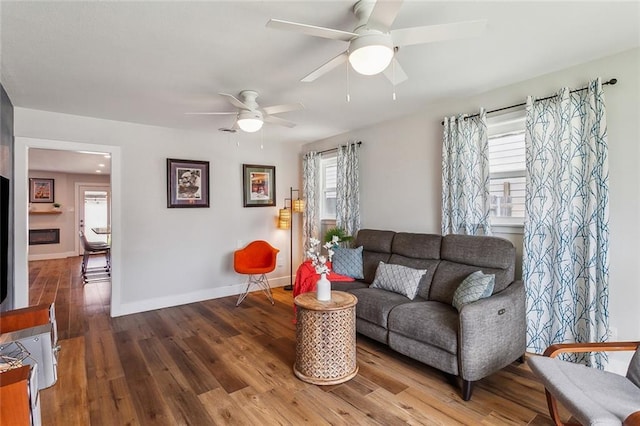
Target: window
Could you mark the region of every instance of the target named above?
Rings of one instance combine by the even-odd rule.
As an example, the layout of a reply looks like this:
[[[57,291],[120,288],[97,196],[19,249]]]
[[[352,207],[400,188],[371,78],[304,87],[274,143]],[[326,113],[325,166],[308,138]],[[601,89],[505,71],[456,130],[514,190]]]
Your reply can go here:
[[[330,155],[322,157],[320,164],[321,170],[320,185],[321,189],[320,210],[320,220],[336,220],[336,204],[337,168],[337,157],[334,153]]]
[[[525,192],[526,174],[525,151],[524,110],[488,119],[489,168],[490,172],[490,220],[493,225],[524,225]]]

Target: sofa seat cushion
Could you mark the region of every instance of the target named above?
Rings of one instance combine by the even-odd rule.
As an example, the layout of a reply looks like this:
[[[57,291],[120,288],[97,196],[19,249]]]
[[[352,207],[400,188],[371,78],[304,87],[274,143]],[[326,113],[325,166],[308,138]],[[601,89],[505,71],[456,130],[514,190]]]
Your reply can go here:
[[[388,325],[389,331],[400,334],[442,349],[453,354],[457,354],[458,312],[451,305],[430,301],[407,303],[392,310],[389,316]]]
[[[349,291],[359,299],[356,308],[356,313],[357,317],[379,326],[387,328],[387,324],[389,313],[397,306],[411,302],[408,298],[402,295],[381,289],[367,288],[357,289]]]

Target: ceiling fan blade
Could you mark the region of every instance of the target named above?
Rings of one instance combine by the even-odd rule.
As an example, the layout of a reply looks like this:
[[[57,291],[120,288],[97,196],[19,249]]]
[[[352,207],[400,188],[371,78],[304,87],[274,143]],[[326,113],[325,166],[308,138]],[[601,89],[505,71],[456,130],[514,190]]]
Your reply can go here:
[[[188,115],[235,115],[233,114],[237,115],[239,113],[236,111],[234,112],[186,112],[183,114]]]
[[[316,80],[316,79],[330,71],[346,61],[348,57],[347,51],[341,53],[310,73],[301,80],[303,82],[312,82]]]
[[[375,27],[375,24],[382,25],[384,31],[388,31],[395,19],[402,5],[403,0],[378,0],[375,4],[367,23]]]
[[[302,33],[313,36],[325,38],[345,41],[347,42],[357,35],[355,33],[338,30],[310,25],[275,19],[271,19],[267,22],[266,26],[271,28]]]
[[[268,115],[263,117],[263,120],[266,122],[292,128],[296,126],[296,123],[281,118]]]
[[[301,103],[292,103],[294,104],[289,104],[275,105],[262,108],[265,113],[269,114],[277,114],[292,111],[304,109],[304,105]]]
[[[220,93],[218,94],[227,98],[227,99],[230,103],[238,108],[248,110],[252,110],[252,108],[248,106],[238,99],[232,95],[224,93]]]
[[[476,21],[471,21],[437,25],[417,27],[394,30],[390,32],[392,37],[394,46],[406,46],[441,41],[468,38],[480,36],[485,31],[487,20],[478,20]]]
[[[397,85],[407,80],[408,77],[403,69],[400,65],[397,59],[393,59],[392,64],[386,68],[383,72],[385,76],[393,85]]]

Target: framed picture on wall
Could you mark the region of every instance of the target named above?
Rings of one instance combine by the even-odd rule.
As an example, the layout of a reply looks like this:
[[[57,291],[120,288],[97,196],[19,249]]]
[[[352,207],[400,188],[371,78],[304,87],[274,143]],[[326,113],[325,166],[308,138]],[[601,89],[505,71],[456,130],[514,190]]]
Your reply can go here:
[[[54,179],[38,178],[29,178],[29,203],[55,203],[54,183]]]
[[[167,159],[167,208],[185,208],[210,207],[209,194],[209,162],[193,160]]]
[[[243,197],[244,207],[261,207],[276,206],[276,196],[275,189],[276,182],[275,177],[275,166],[253,165],[243,164]]]

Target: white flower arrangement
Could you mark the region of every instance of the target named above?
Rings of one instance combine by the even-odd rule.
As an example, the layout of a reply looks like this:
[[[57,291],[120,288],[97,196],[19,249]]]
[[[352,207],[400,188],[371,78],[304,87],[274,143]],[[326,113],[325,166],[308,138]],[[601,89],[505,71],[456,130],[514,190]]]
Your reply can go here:
[[[333,236],[331,241],[324,244],[320,249],[320,251],[317,250],[317,246],[321,243],[317,238],[310,238],[309,243],[310,246],[306,253],[306,257],[312,261],[312,264],[318,274],[323,274],[328,273],[331,271],[326,261],[331,261],[334,252],[333,248],[337,246],[341,239],[337,236]],[[326,250],[327,254],[326,256],[321,254],[322,247]]]

